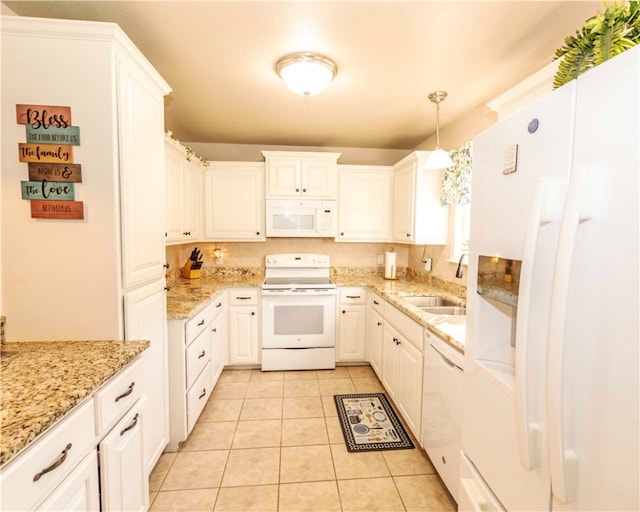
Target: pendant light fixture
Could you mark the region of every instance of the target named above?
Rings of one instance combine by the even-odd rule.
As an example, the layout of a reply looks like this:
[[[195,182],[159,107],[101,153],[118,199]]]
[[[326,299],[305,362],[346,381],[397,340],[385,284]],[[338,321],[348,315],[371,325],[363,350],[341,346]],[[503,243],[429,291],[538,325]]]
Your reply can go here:
[[[448,152],[440,147],[439,136],[439,114],[440,104],[447,96],[447,92],[438,90],[433,92],[428,95],[430,101],[436,104],[436,144],[435,148],[428,157],[424,167],[429,170],[442,169],[453,166],[453,162]]]
[[[300,52],[288,54],[282,57],[276,62],[275,69],[276,73],[280,76],[290,90],[298,94],[307,97],[317,94],[325,90],[329,83],[337,75],[337,66],[335,62],[329,58],[325,56],[311,52]]]

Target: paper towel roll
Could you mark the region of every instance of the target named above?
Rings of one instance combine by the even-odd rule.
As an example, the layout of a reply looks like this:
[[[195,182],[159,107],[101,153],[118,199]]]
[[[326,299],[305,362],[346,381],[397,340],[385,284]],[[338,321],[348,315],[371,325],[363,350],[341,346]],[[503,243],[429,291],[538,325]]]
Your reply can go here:
[[[384,279],[396,279],[396,254],[398,253],[392,252],[385,252],[385,268]]]

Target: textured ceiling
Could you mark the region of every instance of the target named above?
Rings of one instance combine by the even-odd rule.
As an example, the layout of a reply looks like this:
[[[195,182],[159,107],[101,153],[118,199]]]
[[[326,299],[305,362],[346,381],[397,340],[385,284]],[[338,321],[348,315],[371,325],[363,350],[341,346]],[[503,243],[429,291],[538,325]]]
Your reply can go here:
[[[327,1],[250,2],[242,1],[99,1],[22,1],[2,2],[18,15],[117,22],[174,90],[166,101],[166,126],[180,140],[199,142],[411,149],[432,135],[435,129],[435,108],[426,96],[436,89],[448,90],[449,96],[441,105],[441,127],[502,93],[551,62],[556,47],[602,7],[601,2],[553,1],[530,2],[440,1],[387,2]],[[281,55],[297,51],[316,51],[332,57],[338,65],[338,74],[326,92],[306,100],[289,92],[274,71],[274,64]]]

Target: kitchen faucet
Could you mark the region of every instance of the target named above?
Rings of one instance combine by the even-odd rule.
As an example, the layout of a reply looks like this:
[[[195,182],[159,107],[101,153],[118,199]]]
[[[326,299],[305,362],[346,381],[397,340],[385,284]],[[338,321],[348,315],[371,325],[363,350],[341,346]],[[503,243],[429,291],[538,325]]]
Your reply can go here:
[[[464,251],[463,251],[460,257],[457,269],[455,275],[456,278],[462,278],[463,276],[463,270],[462,265],[463,259],[466,255],[468,258],[468,252]]]

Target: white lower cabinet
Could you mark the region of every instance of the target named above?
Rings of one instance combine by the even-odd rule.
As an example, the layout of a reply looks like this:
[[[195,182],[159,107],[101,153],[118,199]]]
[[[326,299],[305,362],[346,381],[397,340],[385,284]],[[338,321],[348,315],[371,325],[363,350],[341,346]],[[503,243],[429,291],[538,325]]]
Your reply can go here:
[[[384,315],[384,300],[374,293],[370,292],[368,300],[367,319],[367,337],[368,343],[369,361],[378,378],[382,378],[383,358]]]
[[[424,328],[392,306],[386,305],[385,310],[385,317],[382,352],[382,383],[399,410],[407,425],[411,430],[416,438],[420,439],[422,401],[423,371],[423,356],[421,342]]]
[[[338,329],[337,350],[337,362],[359,362],[367,360],[366,341],[365,335],[366,331],[366,289],[358,287],[345,287],[338,290],[338,306],[337,325]]]
[[[77,511],[148,510],[148,475],[145,462],[142,425],[142,406],[145,401],[143,359],[139,357],[113,377],[96,392],[68,414],[0,471],[0,510],[12,511],[51,510]]]
[[[222,369],[221,361],[223,360],[225,339],[224,320],[226,305],[226,292],[222,291],[190,318],[182,320],[169,320],[169,327],[170,423],[170,441],[166,451],[177,451],[193,429],[209,397]]]
[[[148,478],[144,456],[143,430],[144,414],[144,398],[140,398],[136,404],[115,426],[104,438],[99,444],[101,497],[103,511],[147,511],[149,504]]]
[[[92,449],[86,456],[71,472],[47,499],[38,507],[37,511],[100,512],[99,474],[97,461],[98,457],[96,449]]]
[[[257,364],[261,363],[259,317],[260,317],[259,290],[246,288],[231,288],[229,292],[229,313],[228,317],[229,351],[229,357],[228,364],[233,365],[240,365]]]

